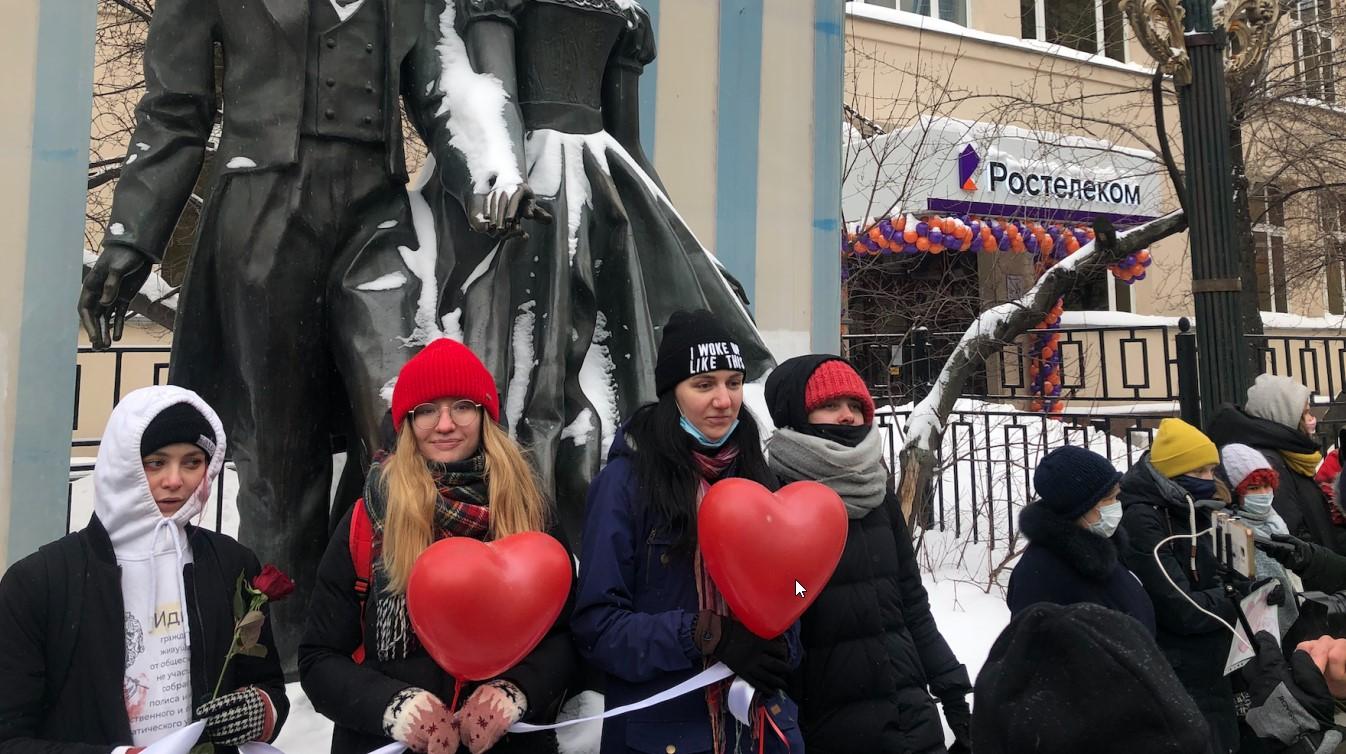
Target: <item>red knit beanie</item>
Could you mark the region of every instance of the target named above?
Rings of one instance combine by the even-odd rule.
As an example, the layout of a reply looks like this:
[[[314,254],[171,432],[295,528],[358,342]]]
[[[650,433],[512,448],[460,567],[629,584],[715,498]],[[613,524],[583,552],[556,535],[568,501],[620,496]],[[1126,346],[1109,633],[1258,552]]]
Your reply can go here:
[[[872,423],[875,410],[874,402],[863,380],[849,364],[842,360],[834,359],[822,363],[814,371],[806,383],[804,395],[805,412],[810,412],[830,401],[842,398],[853,398],[861,404],[865,424]]]
[[[494,379],[476,355],[462,343],[448,338],[440,338],[433,341],[403,366],[393,388],[392,415],[395,430],[400,432],[402,423],[407,414],[418,405],[444,398],[465,399],[480,403],[493,421],[499,422],[499,397]]]

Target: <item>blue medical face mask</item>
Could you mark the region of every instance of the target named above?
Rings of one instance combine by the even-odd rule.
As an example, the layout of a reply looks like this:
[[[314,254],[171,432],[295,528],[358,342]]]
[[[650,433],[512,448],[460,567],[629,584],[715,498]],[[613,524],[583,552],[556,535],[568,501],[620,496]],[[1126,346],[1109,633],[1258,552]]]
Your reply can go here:
[[[1272,510],[1272,504],[1274,497],[1273,491],[1268,493],[1245,494],[1242,499],[1243,512],[1247,517],[1259,520],[1263,520],[1267,518]]]
[[[680,427],[698,443],[705,447],[717,449],[723,446],[731,437],[739,424],[739,420],[735,419],[725,434],[719,440],[711,440],[689,420],[684,416],[680,416]]]

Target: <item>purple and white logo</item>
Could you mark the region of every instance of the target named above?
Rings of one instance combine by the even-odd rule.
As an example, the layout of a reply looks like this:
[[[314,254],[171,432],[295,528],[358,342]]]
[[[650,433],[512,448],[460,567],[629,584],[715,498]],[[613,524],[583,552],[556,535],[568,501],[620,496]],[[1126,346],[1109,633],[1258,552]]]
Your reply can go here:
[[[961,188],[966,191],[976,191],[978,187],[974,179],[977,170],[981,162],[981,158],[973,146],[969,144],[958,155],[959,180]]]

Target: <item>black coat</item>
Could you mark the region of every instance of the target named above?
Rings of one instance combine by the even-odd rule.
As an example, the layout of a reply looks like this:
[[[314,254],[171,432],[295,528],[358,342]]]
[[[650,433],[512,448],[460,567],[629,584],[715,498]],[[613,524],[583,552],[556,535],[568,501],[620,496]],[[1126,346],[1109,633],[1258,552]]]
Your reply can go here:
[[[1007,602],[1013,617],[1034,603],[1047,602],[1063,605],[1093,603],[1125,613],[1140,622],[1153,636],[1156,632],[1154,607],[1142,583],[1119,561],[1118,548],[1127,546],[1127,534],[1120,527],[1111,539],[1106,539],[1059,517],[1040,503],[1025,506],[1020,516],[1020,530],[1030,543],[1012,572],[1007,593]]]
[[[1263,454],[1280,479],[1273,502],[1273,508],[1284,520],[1290,533],[1301,539],[1328,547],[1339,553],[1346,554],[1346,529],[1333,525],[1328,502],[1314,478],[1294,472],[1288,467],[1280,451],[1311,453],[1321,450],[1308,435],[1277,423],[1252,416],[1236,406],[1224,406],[1211,421],[1209,436],[1220,447],[1232,443],[1241,443],[1254,447]]]
[[[1160,564],[1156,563],[1154,550],[1165,537],[1193,532],[1189,522],[1189,495],[1175,483],[1159,474],[1150,463],[1148,454],[1123,477],[1120,497],[1124,510],[1121,526],[1129,538],[1121,553],[1123,563],[1142,581],[1153,602],[1157,628],[1157,641],[1176,673],[1206,719],[1222,751],[1238,751],[1239,736],[1232,687],[1223,673],[1233,636],[1220,622],[1197,609],[1178,590],[1184,592],[1194,601],[1232,626],[1237,620],[1234,604],[1224,593],[1209,537],[1199,537],[1194,549],[1190,539],[1177,540],[1158,549]],[[1196,532],[1210,528],[1209,510],[1197,508]]]
[[[800,700],[802,729],[808,752],[871,752],[878,754],[943,751],[944,733],[932,694],[942,699],[952,722],[969,711],[965,697],[971,690],[969,675],[940,633],[932,614],[910,538],[896,495],[889,493],[882,504],[863,518],[850,520],[845,551],[831,579],[801,620],[801,640],[805,653],[790,696]]]
[[[337,527],[320,564],[304,637],[298,651],[302,685],[316,711],[333,720],[332,754],[364,754],[391,742],[382,732],[384,712],[395,695],[412,686],[431,691],[447,705],[454,696],[454,679],[442,670],[421,646],[404,659],[381,664],[377,657],[375,623],[377,595],[371,593],[362,621],[361,608],[354,589],[355,573],[349,547],[350,513]],[[529,705],[523,722],[545,723],[553,720],[576,668],[577,656],[571,642],[568,619],[573,605],[573,591],[551,631],[525,659],[501,676],[521,688]],[[508,735],[491,751],[502,754],[556,751],[556,738],[551,732]],[[366,654],[363,664],[355,663],[350,656],[363,641]],[[466,684],[459,699],[466,700],[477,684]],[[558,531],[548,531],[565,546],[565,537]]]
[[[107,754],[112,747],[133,743],[123,692],[126,641],[120,572],[108,534],[96,516],[86,528],[47,545],[10,567],[0,585],[0,754]],[[196,703],[202,702],[214,688],[234,633],[233,597],[240,571],[250,579],[261,570],[254,554],[231,538],[201,528],[187,527],[193,561],[184,571],[190,621],[191,681]],[[268,694],[277,712],[275,731],[280,731],[289,707],[269,619],[263,625],[261,644],[269,650],[265,659],[237,655],[230,661],[221,690],[256,685]]]
[[[228,2],[224,0],[158,0],[145,49],[145,92],[137,107],[137,127],[129,143],[135,160],[127,160],[114,194],[113,212],[120,234],[109,234],[107,241],[131,247],[159,260],[200,173],[217,108],[216,91],[222,93],[224,116],[215,166],[216,173],[273,169],[294,164],[298,156],[309,41],[309,0],[261,0],[257,2]],[[403,95],[409,116],[453,183],[445,186],[456,195],[465,189],[461,153],[448,146],[448,134],[440,111],[443,97],[437,85],[441,66],[436,48],[443,0],[379,0],[385,11],[384,107],[387,173],[406,179],[398,96]],[[216,82],[215,44],[221,47],[224,60],[222,81]]]

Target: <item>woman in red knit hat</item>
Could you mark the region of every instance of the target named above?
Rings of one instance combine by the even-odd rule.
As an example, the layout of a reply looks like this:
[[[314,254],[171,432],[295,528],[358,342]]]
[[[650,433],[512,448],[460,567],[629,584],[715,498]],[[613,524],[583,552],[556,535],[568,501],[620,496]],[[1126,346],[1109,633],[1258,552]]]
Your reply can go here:
[[[551,631],[527,658],[501,676],[467,688],[461,710],[450,710],[445,702],[453,696],[454,679],[440,669],[418,642],[407,614],[405,591],[415,559],[434,541],[455,535],[490,541],[525,531],[545,531],[565,543],[550,506],[520,448],[499,425],[499,399],[494,380],[476,356],[457,340],[441,339],[432,342],[402,368],[393,391],[392,415],[396,438],[392,451],[375,455],[363,497],[336,529],[320,567],[300,656],[301,681],[316,710],[335,721],[332,754],[365,754],[396,739],[418,754],[453,754],[462,746],[472,752],[553,752],[557,745],[552,733],[505,736],[506,728],[519,721],[547,722],[557,708],[576,665],[565,609]]]

